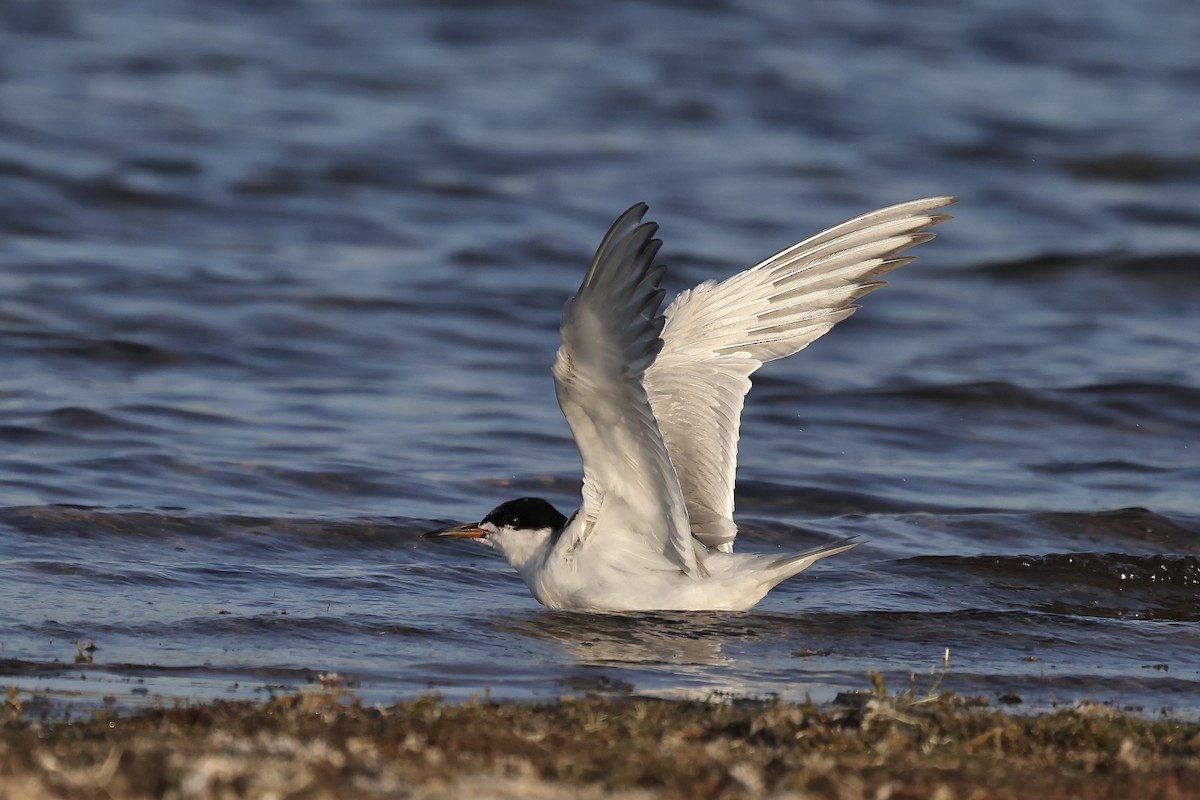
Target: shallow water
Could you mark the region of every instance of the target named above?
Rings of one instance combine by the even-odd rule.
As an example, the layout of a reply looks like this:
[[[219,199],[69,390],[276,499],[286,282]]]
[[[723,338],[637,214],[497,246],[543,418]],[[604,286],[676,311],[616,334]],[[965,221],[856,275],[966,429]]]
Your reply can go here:
[[[1087,18],[1040,3],[843,2],[835,12],[737,1],[688,10],[646,3],[229,3],[9,2],[0,12],[0,681],[74,704],[259,696],[339,671],[375,701],[426,691],[543,697],[584,690],[703,696],[721,692],[828,699],[882,670],[891,688],[932,686],[950,649],[943,687],[1036,707],[1083,698],[1196,715],[1200,693],[1200,216],[1196,42],[1200,19],[1183,0],[1092,3]],[[738,270],[830,223],[889,202],[943,192],[960,196],[955,220],[855,316],[804,353],[760,371],[744,417],[738,504],[743,549],[783,552],[857,533],[869,542],[780,586],[751,614],[586,615],[543,610],[494,554],[465,545],[420,541],[419,533],[445,521],[476,519],[502,499],[538,493],[569,513],[578,496],[578,456],[554,400],[549,374],[560,311],[611,218],[637,199],[650,202],[676,290]]]

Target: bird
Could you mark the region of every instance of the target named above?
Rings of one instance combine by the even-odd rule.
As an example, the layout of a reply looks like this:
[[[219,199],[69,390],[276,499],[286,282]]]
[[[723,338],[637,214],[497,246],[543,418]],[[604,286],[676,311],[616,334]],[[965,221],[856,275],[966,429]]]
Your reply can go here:
[[[659,262],[658,224],[645,220],[647,204],[635,204],[616,219],[601,242],[576,294],[564,304],[559,347],[552,368],[556,397],[577,444],[583,464],[582,502],[569,518],[543,498],[525,497],[502,503],[477,522],[454,525],[425,533],[428,539],[472,539],[498,551],[519,574],[535,599],[548,608],[604,612],[750,610],[775,586],[820,560],[860,545],[856,536],[789,555],[735,552],[734,489],[741,412],[753,373],[763,364],[798,352],[857,310],[856,300],[883,285],[879,277],[914,260],[901,252],[934,237],[927,229],[951,217],[939,211],[956,198],[939,196],[889,205],[832,226],[723,281],[710,280],[681,293],[663,310],[665,265]]]

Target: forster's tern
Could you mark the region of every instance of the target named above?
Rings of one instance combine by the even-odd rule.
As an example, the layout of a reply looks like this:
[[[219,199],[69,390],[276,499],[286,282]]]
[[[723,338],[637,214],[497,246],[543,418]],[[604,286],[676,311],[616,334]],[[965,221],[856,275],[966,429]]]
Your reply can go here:
[[[553,373],[558,401],[579,447],[584,467],[582,506],[568,519],[542,498],[524,498],[500,504],[480,521],[430,532],[425,536],[475,539],[499,551],[519,573],[536,599],[548,607],[599,610],[746,610],[758,603],[772,587],[821,559],[858,545],[852,538],[792,555],[735,554],[734,484],[740,417],[751,374],[765,362],[797,353],[855,311],[854,300],[881,286],[880,276],[913,260],[898,253],[933,237],[925,229],[950,217],[934,211],[955,202],[952,197],[934,197],[888,206],[836,225],[722,282],[709,281],[679,295],[661,315],[663,265],[654,262],[660,246],[655,223],[641,221],[648,207],[637,203],[616,220],[601,243],[576,295],[566,303]]]

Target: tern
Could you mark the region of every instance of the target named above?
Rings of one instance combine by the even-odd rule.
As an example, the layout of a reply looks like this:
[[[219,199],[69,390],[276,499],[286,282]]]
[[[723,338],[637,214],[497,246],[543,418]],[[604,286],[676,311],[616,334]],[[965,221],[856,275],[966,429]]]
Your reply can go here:
[[[762,364],[800,351],[858,308],[854,301],[884,284],[879,277],[914,260],[899,253],[934,237],[926,229],[950,217],[936,211],[954,202],[953,197],[933,197],[892,205],[837,224],[725,280],[705,282],[681,294],[662,312],[664,266],[656,261],[661,244],[656,223],[643,221],[648,206],[638,203],[617,218],[601,242],[578,291],[564,306],[560,344],[552,370],[557,398],[580,451],[583,464],[582,504],[569,519],[542,498],[522,498],[500,504],[481,520],[428,532],[425,537],[473,539],[499,551],[520,575],[534,597],[547,607],[597,611],[698,610],[749,610],[775,586],[820,560],[858,545],[854,537],[792,555],[733,553],[738,529],[733,519],[736,460],[741,413],[752,375]]]

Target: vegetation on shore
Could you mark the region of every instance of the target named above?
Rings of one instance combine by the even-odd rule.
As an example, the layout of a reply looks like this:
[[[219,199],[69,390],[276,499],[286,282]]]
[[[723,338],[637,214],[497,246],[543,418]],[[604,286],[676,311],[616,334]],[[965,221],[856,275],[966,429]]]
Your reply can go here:
[[[260,702],[219,702],[121,713],[100,709],[85,720],[37,721],[16,691],[9,691],[0,731],[0,797],[10,800],[28,798],[441,797],[802,798],[940,798],[1200,798],[1200,722],[1145,718],[1094,705],[1079,705],[1039,715],[1017,715],[950,693],[888,695],[878,681],[874,692],[851,695],[830,706],[774,701],[682,701],[636,697],[573,697],[545,703],[479,700],[458,704],[427,696],[384,707],[364,706],[352,692],[337,683]]]

